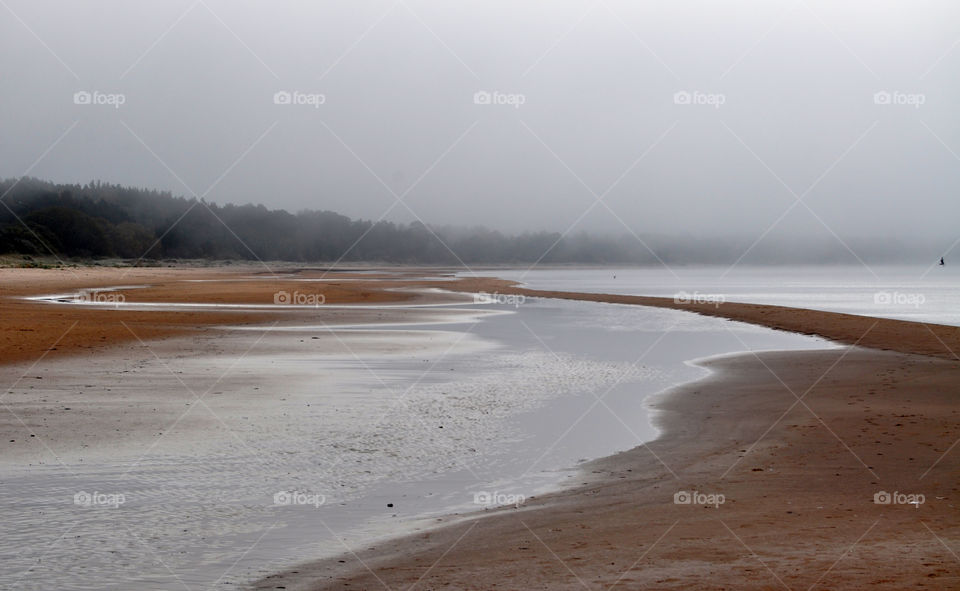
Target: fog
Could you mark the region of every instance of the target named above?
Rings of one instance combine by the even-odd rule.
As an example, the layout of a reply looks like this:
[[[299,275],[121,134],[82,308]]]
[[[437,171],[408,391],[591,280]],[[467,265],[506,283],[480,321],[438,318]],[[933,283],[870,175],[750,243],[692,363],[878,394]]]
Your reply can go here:
[[[798,240],[861,250],[879,242],[931,244],[937,257],[959,238],[960,130],[955,106],[960,102],[960,5],[955,2],[785,2],[451,1],[235,2],[34,1],[0,1],[0,77],[0,177],[32,176],[64,183],[108,182],[161,189],[218,203],[262,203],[272,208],[332,210],[356,218],[447,225],[481,225],[507,232],[546,231],[730,238],[759,245]]]

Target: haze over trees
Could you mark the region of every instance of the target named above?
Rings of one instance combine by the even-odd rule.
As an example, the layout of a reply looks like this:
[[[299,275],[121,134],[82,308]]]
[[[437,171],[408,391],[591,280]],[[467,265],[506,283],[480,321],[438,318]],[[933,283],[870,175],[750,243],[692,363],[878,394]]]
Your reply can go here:
[[[0,254],[49,255],[84,258],[118,258],[134,260],[189,259],[283,260],[301,262],[360,261],[454,265],[492,263],[660,264],[733,263],[749,249],[743,262],[762,263],[787,262],[849,263],[857,261],[850,249],[869,260],[901,260],[929,256],[929,250],[915,245],[913,253],[899,244],[828,243],[812,244],[766,243],[750,249],[753,239],[740,238],[701,240],[691,237],[651,235],[637,236],[626,232],[615,237],[577,233],[543,232],[508,235],[481,227],[429,227],[420,222],[405,224],[386,221],[355,220],[331,211],[304,210],[295,214],[261,205],[220,205],[156,190],[128,187],[94,181],[87,184],[57,184],[33,178],[0,180]]]

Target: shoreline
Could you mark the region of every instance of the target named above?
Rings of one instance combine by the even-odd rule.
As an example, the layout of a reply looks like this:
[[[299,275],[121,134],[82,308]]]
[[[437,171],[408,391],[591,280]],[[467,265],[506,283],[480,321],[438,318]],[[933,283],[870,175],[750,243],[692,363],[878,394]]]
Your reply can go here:
[[[955,557],[960,491],[955,484],[960,418],[953,392],[960,390],[960,366],[952,352],[960,349],[960,328],[782,307],[745,304],[686,304],[663,298],[530,290],[499,279],[437,279],[440,271],[432,269],[416,274],[374,278],[343,275],[337,298],[396,301],[395,287],[495,293],[648,306],[695,312],[861,346],[811,351],[746,353],[702,360],[710,375],[670,389],[653,403],[660,437],[639,447],[582,465],[580,485],[529,500],[524,506],[442,517],[433,529],[377,542],[366,550],[314,562],[259,580],[255,588],[329,589],[411,586],[452,589],[625,587],[770,589],[775,587],[940,588],[960,586]],[[402,311],[313,310],[285,315],[107,310],[14,300],[20,295],[59,292],[54,285],[78,287],[143,284],[119,271],[95,270],[78,280],[61,272],[18,270],[23,284],[4,283],[0,291],[7,313],[1,346],[4,364],[42,360],[52,347],[56,355],[76,356],[110,348],[122,354],[138,341],[196,334],[222,324],[260,326],[282,317],[294,324],[374,322],[408,316]],[[146,270],[142,274],[162,286],[145,295],[175,303],[185,297],[180,287],[198,273],[234,283],[231,289],[191,284],[190,301],[262,301],[289,278],[249,279],[250,270]],[[872,496],[881,491],[924,494],[925,502],[914,506],[874,504]],[[725,496],[719,507],[673,503],[673,495],[683,491]],[[24,343],[17,329],[21,324],[39,333]],[[429,301],[443,301],[455,295],[433,294]],[[53,339],[71,332],[72,342]],[[84,324],[75,334],[70,322]]]
[[[653,402],[660,436],[652,442],[584,465],[582,485],[528,501],[525,506],[449,517],[427,532],[404,536],[260,580],[253,588],[322,589],[404,587],[420,585],[435,589],[483,589],[499,587],[533,589],[634,587],[767,589],[776,587],[913,588],[954,588],[960,581],[951,544],[957,534],[960,491],[951,480],[960,465],[949,453],[960,434],[960,418],[950,391],[960,385],[960,371],[948,343],[960,338],[960,328],[844,314],[748,304],[699,305],[658,298],[528,290],[504,281],[468,281],[469,290],[672,308],[824,337],[850,345],[867,341],[871,345],[801,352],[746,352],[698,361],[712,373],[699,380],[673,388]],[[924,495],[924,504],[902,506],[875,504],[873,495],[886,491]],[[684,492],[723,495],[726,502],[717,507],[675,504],[673,495]]]
[[[646,445],[586,464],[581,486],[533,499],[523,506],[449,517],[432,530],[376,544],[368,549],[307,565],[260,580],[256,589],[408,588],[419,583],[430,589],[485,589],[498,587],[530,589],[633,588],[687,589],[692,588],[955,588],[960,579],[950,547],[956,542],[959,493],[953,478],[959,464],[949,456],[939,458],[958,435],[955,412],[941,394],[945,385],[960,383],[960,366],[939,359],[862,349],[827,351],[749,353],[705,362],[715,373],[656,400],[662,436]],[[771,388],[770,369],[793,388],[810,387],[829,369],[831,383],[811,390],[803,399],[815,412],[796,406],[771,430],[765,431],[796,398],[782,387]],[[873,495],[881,491],[924,494],[924,505],[875,505]],[[674,495],[682,491],[725,495],[721,506],[674,504]],[[902,387],[886,378],[892,368],[904,373],[912,382],[910,403],[896,398]],[[852,409],[847,393],[851,380],[866,388]],[[904,435],[884,435],[897,420],[911,425]],[[844,445],[836,437],[861,432]],[[920,445],[898,445],[905,439],[920,438]],[[945,426],[941,419],[953,414],[953,425]],[[912,409],[911,419],[897,418]]]

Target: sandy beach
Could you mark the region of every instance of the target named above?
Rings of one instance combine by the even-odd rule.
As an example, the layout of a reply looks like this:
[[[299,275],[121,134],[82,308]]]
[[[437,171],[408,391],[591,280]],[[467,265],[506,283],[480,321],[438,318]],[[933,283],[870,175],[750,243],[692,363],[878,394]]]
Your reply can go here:
[[[676,303],[673,299],[534,291],[495,279],[450,280],[439,271],[398,273],[327,273],[322,270],[298,270],[264,278],[258,269],[178,269],[0,270],[3,308],[0,349],[10,382],[44,358],[77,364],[77,378],[66,377],[63,389],[83,379],[85,359],[129,359],[142,366],[142,342],[158,349],[183,346],[184,338],[216,343],[218,326],[309,325],[318,321],[334,324],[416,321],[441,312],[410,308],[382,310],[376,304],[463,301],[464,295],[431,290],[497,293],[677,309],[822,337],[850,346],[820,351],[742,353],[698,361],[711,376],[662,394],[653,404],[662,436],[646,445],[583,465],[579,486],[530,499],[521,506],[443,517],[424,532],[367,546],[264,578],[255,585],[258,589],[458,589],[701,588],[708,589],[954,588],[958,586],[957,452],[960,424],[956,401],[960,372],[953,350],[960,350],[960,328],[760,305]],[[59,444],[68,449],[118,449],[151,435],[173,415],[157,414],[118,440],[106,415],[45,417],[42,404],[30,415],[31,403],[17,408],[44,436],[63,431]],[[120,290],[130,308],[51,304],[22,298],[84,289],[147,285],[152,287]],[[324,295],[328,304],[363,304],[370,308],[258,309],[280,291]],[[242,419],[257,406],[255,392],[225,406],[224,416]],[[237,308],[135,309],[133,305],[152,302],[184,304],[232,304]],[[32,456],[10,442],[7,462],[30,462]],[[0,427],[19,434],[23,425],[10,416]],[[182,431],[202,433],[212,425],[187,423]],[[444,343],[418,342],[428,355]],[[319,339],[314,347],[334,350],[337,344]],[[182,405],[190,395],[166,401]],[[225,339],[224,350],[241,345]],[[128,397],[124,404],[145,403]]]

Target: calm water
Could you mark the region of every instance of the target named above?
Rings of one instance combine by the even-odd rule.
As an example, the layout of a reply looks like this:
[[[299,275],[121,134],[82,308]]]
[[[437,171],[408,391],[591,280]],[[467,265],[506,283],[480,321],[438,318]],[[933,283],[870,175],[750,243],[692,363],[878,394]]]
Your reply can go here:
[[[931,266],[862,266],[728,267],[674,267],[582,269],[542,268],[490,272],[489,274],[520,281],[530,288],[673,297],[679,292],[704,297],[720,296],[730,301],[781,305],[960,326],[960,265]]]

